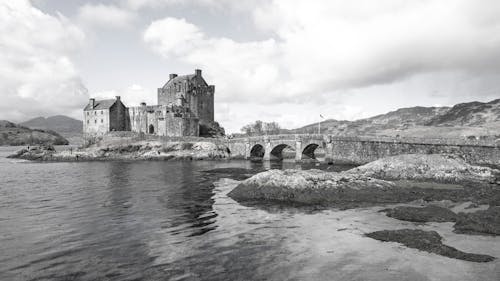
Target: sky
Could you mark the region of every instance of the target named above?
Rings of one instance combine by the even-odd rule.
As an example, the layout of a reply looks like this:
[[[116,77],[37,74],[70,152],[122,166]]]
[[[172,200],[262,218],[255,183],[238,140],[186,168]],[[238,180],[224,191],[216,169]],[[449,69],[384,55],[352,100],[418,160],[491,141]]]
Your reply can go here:
[[[458,103],[474,101],[489,101],[500,97],[500,0],[349,0],[111,0],[107,1],[59,0],[0,0],[0,119],[20,122],[35,117],[62,114],[82,120],[82,110],[90,98],[112,98],[119,95],[127,106],[135,106],[142,102],[155,105],[157,89],[167,81],[170,73],[189,74],[200,68],[207,83],[215,85],[215,119],[229,132],[238,132],[244,125],[257,120],[278,122],[284,128],[295,128],[322,120],[320,114],[327,119],[354,120],[388,112],[402,107],[423,106],[448,106]]]

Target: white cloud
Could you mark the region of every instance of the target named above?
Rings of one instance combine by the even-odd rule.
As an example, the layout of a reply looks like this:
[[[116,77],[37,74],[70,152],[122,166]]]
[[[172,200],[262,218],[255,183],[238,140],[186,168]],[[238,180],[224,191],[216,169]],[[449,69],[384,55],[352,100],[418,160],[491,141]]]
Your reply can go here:
[[[220,10],[230,9],[232,11],[247,11],[259,5],[259,3],[266,1],[264,0],[240,0],[236,1],[232,0],[124,0],[124,5],[133,10],[150,8],[157,8],[178,6],[193,7],[195,6]]]
[[[19,121],[39,115],[67,114],[74,115],[87,98],[87,91],[80,79],[76,69],[71,60],[71,56],[78,50],[84,39],[84,34],[67,19],[61,15],[53,16],[46,14],[35,8],[27,1],[2,1],[0,5],[0,55],[0,92],[2,96],[2,103],[0,103],[0,118]]]
[[[91,95],[97,99],[112,99],[119,95],[124,104],[128,107],[138,106],[140,103],[145,102],[151,105],[157,103],[157,97],[156,92],[151,89],[144,88],[143,86],[137,84],[133,84],[129,86],[122,89],[117,89],[98,91]]]
[[[93,27],[118,28],[128,27],[135,19],[136,17],[134,13],[128,10],[112,5],[96,4],[98,5],[86,4],[79,8],[78,19],[83,25]]]
[[[413,88],[406,91],[414,93],[418,90],[428,90],[425,84],[430,81],[449,97],[457,94],[451,86],[447,88],[425,73],[439,77],[453,76],[457,80],[481,80],[485,74],[493,78],[500,74],[500,3],[496,1],[441,0],[413,1],[385,0],[376,2],[369,0],[346,1],[334,0],[299,0],[292,2],[275,0],[259,3],[247,11],[252,15],[256,27],[270,35],[268,39],[245,42],[239,42],[229,38],[211,36],[198,27],[183,19],[167,18],[152,22],[144,34],[144,40],[153,50],[165,58],[174,59],[205,70],[205,75],[211,83],[215,83],[217,102],[238,104],[251,101],[257,105],[252,109],[253,116],[262,116],[264,104],[275,104],[278,109],[285,102],[299,103],[310,109],[327,104],[339,111],[333,117],[340,118],[345,115],[352,119],[354,113],[364,115],[363,109],[373,105],[335,107],[335,103],[347,97],[342,93],[354,90],[358,93],[371,91],[378,96],[378,106],[386,95],[373,89],[392,90],[386,87],[371,87],[397,85],[397,89],[405,89],[405,85]],[[411,78],[417,76],[426,77],[419,86],[412,84]],[[418,93],[427,97],[432,95],[432,90]],[[296,114],[294,120],[300,122],[302,118],[300,114]],[[294,112],[290,106],[282,112]],[[450,83],[448,78],[443,83]],[[467,90],[478,90],[473,87]]]

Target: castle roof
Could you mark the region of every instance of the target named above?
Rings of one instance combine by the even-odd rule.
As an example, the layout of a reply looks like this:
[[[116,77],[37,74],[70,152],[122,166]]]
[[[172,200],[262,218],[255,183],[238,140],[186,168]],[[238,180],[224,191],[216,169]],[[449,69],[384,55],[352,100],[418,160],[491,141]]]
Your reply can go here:
[[[162,87],[165,88],[166,88],[171,85],[179,82],[188,81],[192,81],[196,76],[196,74],[189,74],[187,75],[183,75],[177,76],[172,79],[171,79]],[[202,79],[204,83],[207,84],[202,77],[201,81]]]
[[[117,100],[115,99],[109,99],[105,100],[96,100],[94,104],[94,106],[92,109],[90,104],[87,104],[85,108],[84,107],[84,111],[93,110],[99,110],[108,109],[114,105]]]

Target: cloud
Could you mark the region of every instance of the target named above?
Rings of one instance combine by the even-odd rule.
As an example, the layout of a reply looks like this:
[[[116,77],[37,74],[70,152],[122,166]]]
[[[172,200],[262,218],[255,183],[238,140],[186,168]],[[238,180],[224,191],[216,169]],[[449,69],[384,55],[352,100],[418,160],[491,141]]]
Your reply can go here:
[[[214,10],[224,10],[229,9],[232,11],[247,11],[259,5],[266,0],[241,0],[237,1],[231,0],[123,0],[124,6],[134,10],[142,9],[146,9],[168,7],[180,6],[189,7],[197,7],[210,8]]]
[[[196,26],[183,19],[166,18],[151,23],[144,33],[144,41],[156,52],[165,58],[177,58],[192,65],[203,69],[208,80],[217,85],[220,101],[235,100],[243,101],[252,99],[256,96],[264,97],[262,93],[272,91],[278,93],[279,85],[273,85],[279,74],[279,65],[276,60],[279,55],[277,43],[272,39],[255,42],[240,43],[228,38],[209,38]]]
[[[125,105],[129,107],[138,106],[140,103],[145,102],[148,104],[156,104],[157,98],[152,89],[147,89],[140,85],[137,84],[133,84],[129,86],[122,89],[116,89],[100,91],[93,93],[93,97],[97,99],[110,99],[120,96],[122,101]]]
[[[474,1],[460,0],[437,0],[415,1],[384,0],[375,2],[368,0],[343,1],[337,0],[297,0],[292,3],[276,0],[263,2],[253,1],[259,5],[246,6],[256,28],[268,37],[261,40],[239,41],[226,37],[212,36],[201,28],[183,19],[169,17],[152,22],[145,31],[143,39],[154,51],[167,59],[174,59],[192,66],[202,68],[208,80],[216,85],[216,102],[233,104],[256,103],[253,116],[260,116],[264,105],[273,104],[278,108],[286,103],[299,103],[311,109],[327,104],[340,110],[335,117],[354,117],[353,112],[361,112],[371,105],[335,107],[334,102],[345,102],[348,96],[342,93],[355,91],[364,96],[371,91],[378,96],[379,101],[390,95],[373,89],[383,89],[390,92],[392,85],[399,89],[408,89],[398,94],[403,97],[411,92],[430,97],[434,91],[427,88],[426,83],[431,83],[448,97],[469,91],[475,91],[480,96],[483,91],[471,83],[464,83],[468,88],[453,92],[454,88],[449,86],[449,81],[473,80],[477,82],[490,77],[487,84],[499,88],[490,78],[500,74],[500,2],[489,0],[480,4]],[[411,77],[424,77],[418,86]],[[433,77],[447,77],[441,83]],[[294,120],[301,120],[301,116],[297,114]],[[291,106],[283,111],[294,111]]]
[[[78,12],[78,18],[79,22],[86,26],[94,27],[115,28],[121,28],[128,27],[136,19],[136,15],[129,10],[125,9],[112,5],[97,4],[97,5],[90,4],[86,4],[81,6]]]
[[[21,121],[39,115],[67,114],[75,116],[88,97],[86,90],[71,59],[72,55],[78,51],[84,40],[84,33],[60,14],[53,16],[46,14],[35,8],[27,1],[2,1],[0,5],[0,33],[5,36],[0,36],[0,93],[2,93],[2,103],[0,103],[0,118]]]

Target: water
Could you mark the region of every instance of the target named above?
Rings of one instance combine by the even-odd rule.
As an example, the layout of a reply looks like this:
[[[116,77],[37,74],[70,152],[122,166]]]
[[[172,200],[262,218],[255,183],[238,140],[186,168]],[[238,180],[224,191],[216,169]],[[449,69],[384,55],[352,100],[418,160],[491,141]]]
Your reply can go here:
[[[16,149],[2,147],[0,153],[0,280],[497,280],[500,275],[499,261],[481,264],[455,260],[403,247],[395,243],[384,243],[362,236],[368,231],[417,227],[436,230],[445,238],[447,244],[461,249],[500,257],[499,239],[493,237],[463,236],[452,233],[452,224],[446,223],[418,226],[388,218],[376,211],[381,208],[368,208],[343,211],[301,209],[276,206],[261,207],[240,205],[225,195],[238,183],[223,174],[203,172],[214,168],[237,167],[258,170],[270,168],[269,164],[241,161],[219,162],[116,162],[38,163],[3,158]]]

